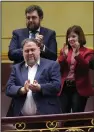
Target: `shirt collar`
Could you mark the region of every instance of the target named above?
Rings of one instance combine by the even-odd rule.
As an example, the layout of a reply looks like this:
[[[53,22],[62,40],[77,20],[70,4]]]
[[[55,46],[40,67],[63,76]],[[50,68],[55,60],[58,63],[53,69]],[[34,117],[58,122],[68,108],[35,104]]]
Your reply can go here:
[[[39,32],[40,32],[40,27],[36,30]]]
[[[40,26],[36,31],[36,33],[39,33],[40,31]],[[30,31],[29,29],[29,33],[32,33],[31,29]]]

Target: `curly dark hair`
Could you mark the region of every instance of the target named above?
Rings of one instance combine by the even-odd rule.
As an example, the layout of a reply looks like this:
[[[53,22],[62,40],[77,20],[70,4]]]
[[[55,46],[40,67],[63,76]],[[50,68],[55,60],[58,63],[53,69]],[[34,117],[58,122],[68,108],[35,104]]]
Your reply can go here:
[[[43,10],[41,9],[42,8],[36,5],[32,5],[28,7],[27,7],[25,11],[25,15],[28,13],[35,11],[37,11],[38,15],[42,20],[43,18]]]
[[[23,40],[21,44],[22,50],[24,46],[24,45],[29,42],[33,42],[39,47],[40,47],[38,41],[34,38],[27,38]]]

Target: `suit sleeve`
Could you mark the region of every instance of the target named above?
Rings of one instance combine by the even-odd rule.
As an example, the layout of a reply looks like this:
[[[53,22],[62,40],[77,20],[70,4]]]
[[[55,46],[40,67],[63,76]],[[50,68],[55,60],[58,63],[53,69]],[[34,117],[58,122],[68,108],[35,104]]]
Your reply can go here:
[[[6,86],[6,95],[12,97],[14,97],[19,96],[18,92],[21,87],[24,87],[22,86],[16,86],[16,76],[15,67],[13,65],[12,69],[9,79]]]
[[[45,46],[45,53],[43,50],[41,53],[42,56],[45,56],[43,57],[51,60],[56,60],[57,58],[57,48],[56,35],[55,31],[53,31],[50,36],[48,42],[48,46],[49,47]]]
[[[60,69],[59,64],[56,62],[50,65],[52,66],[49,68],[49,71],[50,75],[49,76],[50,82],[44,84],[40,84],[41,86],[41,88],[42,94],[46,96],[46,95],[49,96],[55,96],[59,93],[61,86],[61,82]]]
[[[93,50],[88,50],[85,54],[83,58],[83,55],[79,54],[78,56],[75,56],[75,60],[76,58],[78,68],[82,69],[82,72],[84,68],[85,71],[88,71],[90,67],[89,68],[89,63],[93,55]]]
[[[11,34],[13,34],[9,47],[8,56],[11,61],[20,62],[23,60],[22,50],[23,49],[19,48],[19,37],[16,31],[12,31],[14,32]]]

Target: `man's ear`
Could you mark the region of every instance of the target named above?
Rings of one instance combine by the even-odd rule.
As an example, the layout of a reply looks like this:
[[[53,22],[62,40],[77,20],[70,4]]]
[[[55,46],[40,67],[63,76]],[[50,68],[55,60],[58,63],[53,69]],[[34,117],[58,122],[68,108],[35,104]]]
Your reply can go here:
[[[40,17],[40,21],[44,20],[43,19],[43,17]]]

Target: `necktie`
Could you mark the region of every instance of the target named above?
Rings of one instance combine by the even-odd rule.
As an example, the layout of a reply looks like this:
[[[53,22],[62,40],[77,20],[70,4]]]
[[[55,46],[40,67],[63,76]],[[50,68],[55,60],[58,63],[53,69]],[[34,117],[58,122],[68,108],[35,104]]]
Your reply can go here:
[[[29,31],[29,38],[35,38],[35,36],[37,32],[38,31],[35,31],[31,32],[33,31]]]

